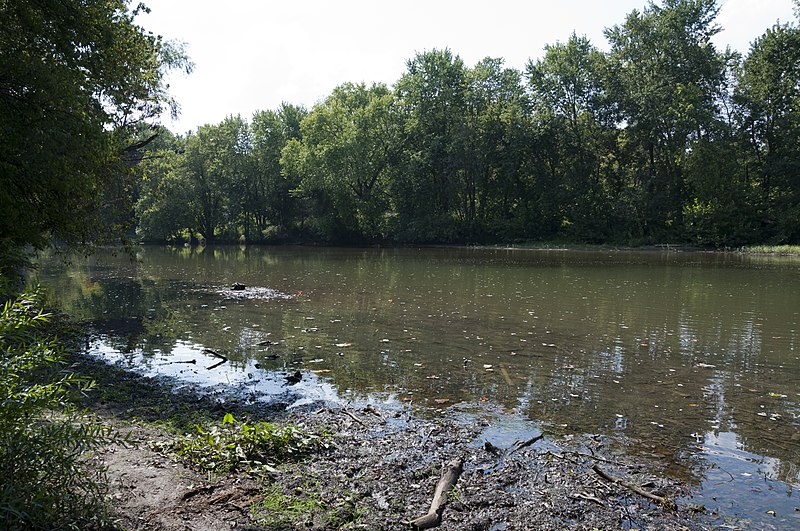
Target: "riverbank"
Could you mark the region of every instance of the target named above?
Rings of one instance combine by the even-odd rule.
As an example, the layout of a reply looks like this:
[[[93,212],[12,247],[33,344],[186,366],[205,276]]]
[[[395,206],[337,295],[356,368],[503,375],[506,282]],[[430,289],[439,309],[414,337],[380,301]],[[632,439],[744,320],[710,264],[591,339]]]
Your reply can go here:
[[[484,244],[455,243],[451,244],[423,244],[397,243],[338,245],[322,242],[309,241],[301,242],[257,242],[218,241],[210,245],[200,244],[192,246],[185,242],[182,246],[195,248],[239,246],[243,248],[250,247],[304,247],[347,248],[435,248],[540,251],[568,251],[591,252],[599,251],[646,252],[730,253],[752,255],[800,256],[800,245],[775,245],[765,244],[734,247],[721,247],[701,246],[684,243],[673,243],[630,245],[607,243],[594,244],[554,241]],[[157,242],[141,242],[139,245],[175,247],[181,244]]]
[[[411,410],[383,411],[370,406],[356,410],[320,403],[289,411],[280,402],[267,405],[230,401],[177,392],[168,383],[132,374],[90,358],[80,357],[77,368],[98,382],[85,404],[94,417],[128,435],[130,444],[110,446],[95,456],[96,462],[108,467],[109,497],[118,522],[127,529],[177,530],[182,529],[407,529],[408,522],[427,513],[445,465],[459,459],[464,465],[443,511],[440,530],[586,529],[707,529],[710,516],[678,499],[688,494],[688,487],[666,476],[659,464],[638,462],[613,450],[602,437],[532,438],[504,448],[494,445],[487,435],[492,427],[489,419],[468,423],[448,415],[433,420],[417,418]],[[264,421],[318,435],[325,442],[299,460],[292,460],[250,472],[244,467],[225,473],[210,473],[185,464],[174,452],[174,441],[196,431],[195,426],[220,426],[225,414],[252,424]]]

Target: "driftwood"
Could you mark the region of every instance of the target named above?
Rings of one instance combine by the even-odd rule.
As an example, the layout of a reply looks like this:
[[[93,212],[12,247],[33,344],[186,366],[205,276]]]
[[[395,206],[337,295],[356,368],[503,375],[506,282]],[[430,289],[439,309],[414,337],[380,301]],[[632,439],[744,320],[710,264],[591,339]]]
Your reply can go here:
[[[518,442],[513,448],[508,451],[507,455],[509,456],[521,449],[530,446],[544,437],[544,434],[540,434],[536,436],[529,439],[525,441]]]
[[[441,478],[437,484],[431,505],[428,513],[409,522],[411,526],[417,529],[426,529],[437,527],[441,524],[442,516],[447,499],[447,493],[457,482],[463,470],[463,459],[459,458],[451,461],[447,464],[443,470]]]
[[[670,506],[671,502],[665,498],[654,494],[643,489],[637,485],[621,478],[613,476],[605,472],[596,463],[592,468],[599,476],[608,481],[622,486],[630,490],[635,493],[640,495],[663,506]]]
[[[364,423],[357,417],[349,411],[346,409],[342,409],[342,412],[348,416],[353,420],[360,425],[364,426]]]
[[[576,499],[580,499],[590,501],[595,503],[600,506],[605,507],[604,502],[598,498],[586,492],[577,492],[579,493],[574,493],[570,495],[571,498]]]
[[[209,348],[205,348],[202,352],[210,354],[220,359],[220,361],[208,367],[207,366],[207,370],[211,370],[223,364],[228,361],[227,357],[219,352]]]
[[[208,348],[204,348],[202,352],[210,354],[225,361],[229,360],[226,356],[213,349]]]

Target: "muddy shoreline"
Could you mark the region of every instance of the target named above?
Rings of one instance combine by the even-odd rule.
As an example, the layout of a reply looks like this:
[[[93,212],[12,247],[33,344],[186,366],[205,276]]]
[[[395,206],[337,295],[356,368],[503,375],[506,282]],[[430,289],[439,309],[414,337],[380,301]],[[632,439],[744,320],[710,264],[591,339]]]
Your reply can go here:
[[[665,474],[664,468],[628,458],[601,437],[535,437],[512,445],[495,444],[488,435],[493,427],[490,418],[466,422],[463,416],[446,414],[436,419],[420,418],[409,408],[397,412],[370,407],[350,408],[317,402],[287,412],[285,403],[249,403],[175,391],[170,382],[137,375],[89,357],[77,357],[75,367],[98,382],[84,404],[96,419],[130,435],[130,445],[110,447],[94,456],[94,462],[108,467],[109,497],[120,525],[127,529],[167,530],[190,529],[367,529],[376,530],[409,529],[408,522],[427,513],[445,464],[455,459],[463,460],[463,472],[449,493],[439,530],[605,529],[710,529],[715,516],[685,502],[690,488]],[[227,474],[210,474],[193,471],[164,449],[173,438],[195,430],[195,426],[217,424],[227,412],[241,419],[294,425],[310,432],[326,434],[326,447],[296,462],[281,464],[269,473],[256,476],[241,471]]]

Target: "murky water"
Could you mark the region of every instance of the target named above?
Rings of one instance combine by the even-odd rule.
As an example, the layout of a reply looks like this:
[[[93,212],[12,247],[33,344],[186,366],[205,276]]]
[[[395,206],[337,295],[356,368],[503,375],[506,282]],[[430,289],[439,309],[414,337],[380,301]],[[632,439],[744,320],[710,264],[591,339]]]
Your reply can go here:
[[[157,373],[176,375],[188,384],[228,386],[249,390],[255,396],[280,396],[295,386],[285,380],[299,370],[306,399],[404,401],[434,409],[467,402],[495,404],[514,417],[540,422],[550,432],[624,435],[628,452],[674,464],[672,470],[698,487],[694,502],[726,516],[743,516],[759,527],[800,528],[800,259],[688,253],[604,252],[441,249],[210,248],[202,250],[145,247],[132,262],[128,256],[104,254],[65,265],[49,259],[39,274],[74,314],[93,323],[99,333],[94,352]],[[228,289],[236,281],[249,287],[242,292]]]

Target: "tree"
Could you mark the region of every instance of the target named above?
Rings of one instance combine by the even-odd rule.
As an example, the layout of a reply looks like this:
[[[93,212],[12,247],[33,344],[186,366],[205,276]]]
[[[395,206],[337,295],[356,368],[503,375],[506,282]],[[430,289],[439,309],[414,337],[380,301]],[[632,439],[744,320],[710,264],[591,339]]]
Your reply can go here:
[[[685,162],[694,142],[715,127],[726,65],[725,57],[717,52],[710,40],[720,29],[714,22],[719,9],[714,0],[665,0],[662,7],[651,2],[642,13],[635,10],[628,15],[625,23],[605,30],[611,44],[610,63],[613,74],[609,88],[620,112],[619,119],[625,126],[626,150],[630,159],[625,161],[631,180],[641,191],[643,203],[639,221],[643,235],[660,239],[679,238],[683,223],[683,210],[689,195],[686,184]]]
[[[117,184],[137,160],[136,151],[148,139],[133,139],[134,127],[157,119],[164,108],[174,104],[167,95],[164,74],[171,67],[192,68],[181,48],[147,32],[133,21],[138,10],[129,13],[124,0],[35,0],[31,2],[0,1],[0,139],[0,255],[7,256],[28,245],[42,248],[53,238],[72,245],[90,244],[109,236],[104,224],[96,222],[108,198],[103,195],[110,190],[126,190]]]
[[[622,191],[608,174],[604,162],[612,157],[617,138],[612,109],[608,108],[605,81],[606,57],[584,37],[578,37],[574,32],[567,42],[545,46],[545,56],[536,62],[530,61],[527,67],[528,84],[536,111],[535,119],[544,140],[545,152],[539,155],[547,169],[539,174],[551,184],[541,189],[548,195],[542,202],[542,208],[556,224],[555,229],[566,231],[569,236],[591,241],[603,241],[611,237],[614,214],[616,201]]]
[[[158,142],[159,146],[154,146],[155,142],[148,147],[148,152],[140,166],[142,173],[139,196],[135,208],[138,223],[137,230],[144,241],[163,242],[178,240],[184,237],[193,225],[189,209],[191,184],[187,181],[185,172],[176,171],[183,162],[182,156],[185,151],[185,138],[175,138],[169,131],[161,133]]]
[[[458,189],[459,202],[455,210],[458,218],[464,224],[464,236],[471,241],[481,241],[487,238],[521,236],[520,227],[512,228],[520,213],[518,198],[526,192],[521,185],[524,160],[529,154],[529,124],[530,104],[523,87],[521,73],[514,69],[503,67],[503,59],[486,57],[468,70],[464,128],[460,138],[464,144],[460,148],[463,157],[458,174],[461,178],[461,185]]]
[[[759,191],[759,202],[762,207],[765,236],[776,242],[800,242],[800,27],[776,24],[753,43],[749,54],[742,64],[736,96],[742,111],[741,131],[747,146],[746,173],[752,176],[752,185]]]
[[[253,158],[255,177],[254,187],[249,198],[249,210],[261,238],[270,225],[277,227],[279,231],[285,234],[289,232],[297,214],[297,197],[291,193],[300,186],[300,175],[293,178],[282,170],[281,163],[282,152],[290,140],[301,140],[301,122],[307,114],[305,108],[284,103],[275,111],[259,111],[254,114],[251,127],[253,138]]]
[[[178,174],[177,178],[186,184],[191,233],[196,229],[208,243],[213,243],[226,229],[231,237],[235,231],[234,224],[240,211],[242,191],[247,189],[248,160],[251,149],[248,124],[239,116],[225,118],[220,124],[201,126],[196,133],[188,136],[182,162],[175,170]]]
[[[405,239],[429,241],[446,241],[455,239],[456,231],[453,208],[458,204],[459,172],[464,161],[463,142],[465,111],[467,92],[467,71],[462,60],[446,49],[419,53],[407,65],[407,71],[397,83],[396,94],[405,125],[406,138],[404,167],[391,187]]]
[[[401,128],[393,94],[385,85],[375,84],[370,87],[348,83],[335,88],[331,96],[315,107],[302,123],[303,144],[305,148],[305,171],[300,187],[304,194],[314,198],[319,204],[315,210],[328,218],[329,236],[341,240],[348,233],[353,233],[361,239],[380,240],[387,237],[387,214],[390,208],[388,187],[395,170],[399,148]],[[321,204],[329,205],[329,209],[321,208]]]

